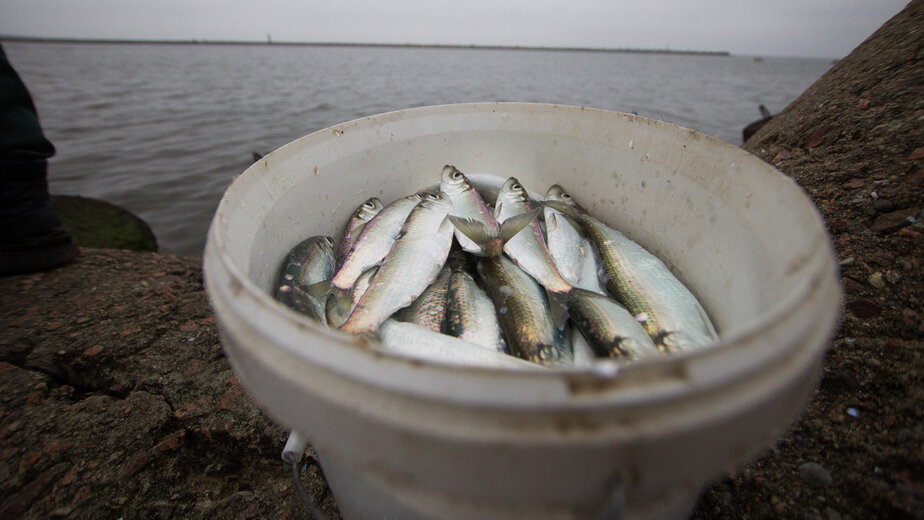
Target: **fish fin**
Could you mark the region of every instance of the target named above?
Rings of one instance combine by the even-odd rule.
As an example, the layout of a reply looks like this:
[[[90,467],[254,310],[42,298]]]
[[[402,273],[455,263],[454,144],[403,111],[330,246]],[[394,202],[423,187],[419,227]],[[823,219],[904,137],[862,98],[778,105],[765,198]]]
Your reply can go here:
[[[540,203],[544,206],[552,209],[556,211],[579,232],[581,236],[585,236],[584,227],[580,221],[580,217],[581,211],[573,206],[565,204],[559,201],[547,200]]]
[[[503,243],[507,242],[527,226],[534,221],[540,212],[542,208],[534,208],[532,210],[510,217],[501,223],[499,231],[497,235]]]
[[[325,312],[328,325],[334,328],[338,328],[342,326],[353,311],[352,293],[351,289],[341,289],[331,285],[330,292],[326,300],[325,307]]]
[[[450,214],[448,217],[457,230],[477,244],[483,244],[488,242],[497,238],[497,233],[481,222],[470,218],[461,218]]]
[[[447,226],[451,227],[455,226],[454,225],[451,220],[452,216],[447,215],[440,224],[438,232],[441,233],[445,230]]]
[[[570,293],[565,293],[553,292],[546,289],[547,297],[548,295],[551,316],[555,327],[560,331],[564,331],[569,315],[568,305],[569,306]]]
[[[304,292],[308,294],[309,296],[318,300],[324,300],[332,291],[333,286],[329,280],[322,280],[322,281],[303,286]]]
[[[327,324],[326,318],[315,300],[303,289],[293,285],[284,284],[277,288],[276,295],[276,300],[290,308],[315,320],[325,325]]]
[[[559,212],[549,212],[545,219],[547,234],[556,229],[560,226],[558,219]]]
[[[655,343],[659,350],[670,353],[673,352],[684,351],[697,349],[712,343],[713,339],[701,334],[692,333],[684,331],[672,331],[668,332],[663,332],[654,337]]]

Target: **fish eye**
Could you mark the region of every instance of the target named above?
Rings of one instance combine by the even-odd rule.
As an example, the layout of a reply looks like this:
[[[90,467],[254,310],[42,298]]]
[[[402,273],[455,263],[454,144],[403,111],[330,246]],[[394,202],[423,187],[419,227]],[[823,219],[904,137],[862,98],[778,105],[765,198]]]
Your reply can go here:
[[[427,198],[431,200],[437,200],[440,198],[438,193],[430,192],[429,191],[426,195]]]
[[[324,239],[328,244],[329,245],[333,246],[334,244],[332,237],[328,236],[324,236]]]
[[[459,180],[463,178],[463,173],[457,170],[452,174],[453,179]]]
[[[370,201],[366,201],[363,205],[364,208],[370,209],[370,210],[375,208],[375,204]]]
[[[571,196],[567,193],[562,192],[561,197],[564,200],[570,200],[571,198]]]
[[[518,183],[514,183],[511,188],[514,190],[519,191],[523,189],[521,185]]]

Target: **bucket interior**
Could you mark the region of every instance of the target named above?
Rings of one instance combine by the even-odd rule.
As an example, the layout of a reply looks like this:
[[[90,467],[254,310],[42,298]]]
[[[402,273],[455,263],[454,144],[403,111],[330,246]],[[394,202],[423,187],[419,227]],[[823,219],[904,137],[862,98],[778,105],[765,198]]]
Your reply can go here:
[[[544,193],[551,184],[559,183],[593,214],[655,253],[699,297],[723,337],[767,317],[780,304],[805,291],[806,270],[816,265],[828,240],[810,203],[800,203],[800,188],[754,156],[728,144],[689,130],[636,116],[580,108],[522,104],[498,105],[492,110],[473,110],[471,105],[412,110],[345,123],[302,138],[270,154],[253,165],[231,189],[223,204],[239,204],[238,221],[224,226],[228,233],[246,234],[254,239],[226,241],[235,265],[269,295],[277,267],[290,248],[310,235],[331,235],[336,241],[354,208],[367,198],[377,195],[384,203],[438,183],[442,165],[453,164],[466,173],[488,173],[503,178],[514,176],[534,192]]]

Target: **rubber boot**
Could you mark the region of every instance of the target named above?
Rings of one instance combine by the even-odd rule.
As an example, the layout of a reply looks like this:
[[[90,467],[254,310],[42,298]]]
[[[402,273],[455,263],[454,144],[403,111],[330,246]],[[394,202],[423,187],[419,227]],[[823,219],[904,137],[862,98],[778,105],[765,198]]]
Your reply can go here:
[[[49,196],[46,177],[47,161],[43,160],[28,161],[0,161],[0,275],[22,274],[45,269],[70,261],[78,255],[78,249],[56,210]]]

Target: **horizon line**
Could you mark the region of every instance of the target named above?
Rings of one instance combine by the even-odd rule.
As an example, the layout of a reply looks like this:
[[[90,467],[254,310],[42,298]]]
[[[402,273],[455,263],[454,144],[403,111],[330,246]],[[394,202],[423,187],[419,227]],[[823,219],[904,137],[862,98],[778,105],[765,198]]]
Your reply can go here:
[[[14,35],[0,34],[0,41],[40,43],[118,44],[171,44],[242,45],[339,47],[423,48],[499,50],[565,51],[574,52],[599,52],[688,55],[723,56],[731,56],[730,51],[683,50],[648,48],[623,48],[511,45],[457,44],[415,43],[318,42],[274,41],[268,36],[267,40],[220,40],[198,39],[117,39],[95,38],[54,37]]]

